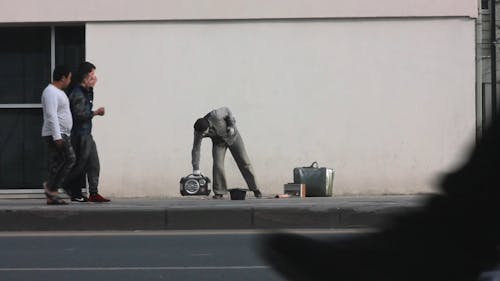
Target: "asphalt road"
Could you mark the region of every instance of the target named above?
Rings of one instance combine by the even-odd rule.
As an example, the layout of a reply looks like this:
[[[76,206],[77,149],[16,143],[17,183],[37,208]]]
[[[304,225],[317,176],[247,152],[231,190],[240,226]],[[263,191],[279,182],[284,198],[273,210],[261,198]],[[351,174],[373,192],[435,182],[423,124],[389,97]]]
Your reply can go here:
[[[112,281],[179,280],[186,281],[255,280],[280,281],[285,280],[259,258],[255,250],[257,239],[262,232],[254,230],[244,231],[233,231],[171,231],[149,232],[36,232],[0,233],[0,281],[37,280],[78,281],[82,280],[103,281]],[[301,230],[296,232],[319,238],[326,237],[348,238],[367,230],[347,230]],[[500,281],[500,271],[484,274],[480,281]]]
[[[199,281],[204,280],[264,280],[275,281],[284,280],[259,258],[255,251],[256,239],[260,232],[254,231],[172,231],[168,232],[40,232],[0,233],[0,280],[16,281],[21,280],[58,280],[68,280],[77,281],[82,280],[105,281],[118,280],[122,281],[163,280]],[[354,235],[360,231],[338,230],[303,230],[302,233],[319,237],[325,234],[340,236]]]

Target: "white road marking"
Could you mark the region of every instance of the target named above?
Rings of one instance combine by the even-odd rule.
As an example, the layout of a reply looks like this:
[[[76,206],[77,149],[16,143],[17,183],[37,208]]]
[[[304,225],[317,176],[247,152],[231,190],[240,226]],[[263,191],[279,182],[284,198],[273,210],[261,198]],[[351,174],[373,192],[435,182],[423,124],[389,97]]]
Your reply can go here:
[[[171,267],[63,267],[41,268],[17,268],[19,267],[11,268],[0,268],[0,272],[33,271],[137,271],[160,270],[225,270],[260,269],[268,269],[272,267],[259,265],[255,266],[241,266],[196,266],[186,267],[180,266],[176,267],[169,266]]]
[[[10,231],[0,232],[0,237],[76,237],[81,236],[85,237],[90,236],[178,236],[215,235],[242,235],[280,233],[285,232],[300,234],[352,234],[372,232],[375,230],[374,229],[368,228],[331,228],[329,229],[285,229],[273,230],[257,229],[235,230],[170,230],[148,231],[18,231],[12,232]]]

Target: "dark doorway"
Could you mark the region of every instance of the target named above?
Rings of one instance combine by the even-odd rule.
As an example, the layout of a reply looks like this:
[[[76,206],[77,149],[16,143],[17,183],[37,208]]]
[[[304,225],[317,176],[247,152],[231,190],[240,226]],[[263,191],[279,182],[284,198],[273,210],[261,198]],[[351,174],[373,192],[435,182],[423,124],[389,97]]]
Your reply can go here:
[[[40,97],[43,90],[50,82],[51,70],[53,66],[51,53],[55,51],[55,64],[66,64],[73,68],[85,59],[85,31],[84,26],[56,27],[0,27],[0,38],[4,38],[0,47],[0,107],[0,189],[21,189],[40,188],[46,171],[46,149],[41,137],[41,128],[43,120],[40,102]]]

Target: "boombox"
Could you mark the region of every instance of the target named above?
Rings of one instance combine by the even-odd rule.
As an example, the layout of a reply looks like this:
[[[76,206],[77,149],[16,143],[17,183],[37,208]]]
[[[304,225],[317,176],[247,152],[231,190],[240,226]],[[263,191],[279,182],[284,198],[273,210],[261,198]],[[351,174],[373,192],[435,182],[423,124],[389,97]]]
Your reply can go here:
[[[190,174],[190,175],[181,178],[180,183],[180,192],[182,196],[201,195],[209,195],[211,191],[210,186],[211,181],[208,177],[201,175]]]

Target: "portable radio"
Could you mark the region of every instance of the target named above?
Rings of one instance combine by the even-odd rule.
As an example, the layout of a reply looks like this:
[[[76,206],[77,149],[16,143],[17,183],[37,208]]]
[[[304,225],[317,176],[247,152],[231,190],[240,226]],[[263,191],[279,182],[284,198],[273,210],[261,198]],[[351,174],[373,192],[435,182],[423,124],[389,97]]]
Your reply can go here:
[[[203,195],[209,195],[211,191],[210,186],[211,181],[207,176],[191,174],[181,178],[180,183],[180,192],[182,196]]]

